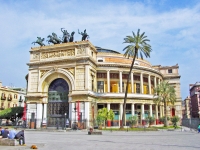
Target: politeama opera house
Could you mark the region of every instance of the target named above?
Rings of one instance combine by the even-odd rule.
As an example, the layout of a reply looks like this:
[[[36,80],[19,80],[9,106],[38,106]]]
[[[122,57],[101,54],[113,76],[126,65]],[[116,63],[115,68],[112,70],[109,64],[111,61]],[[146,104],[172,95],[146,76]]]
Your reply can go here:
[[[114,111],[115,115],[112,125],[117,127],[122,117],[123,105],[126,83],[132,59],[125,58],[122,54],[116,51],[99,47],[95,47],[91,42],[86,40],[87,41],[72,42],[60,44],[45,46],[31,48],[30,53],[30,61],[27,65],[29,66],[28,80],[27,101],[27,118],[31,120],[36,119],[35,127],[40,128],[42,124],[46,124],[49,127],[63,126],[65,119],[68,119],[70,123],[85,121],[85,128],[93,124],[93,120],[96,118],[98,109],[105,107]],[[156,118],[155,124],[159,124],[159,118],[164,116],[164,108],[162,103],[156,105],[153,101],[153,97],[154,93],[153,88],[163,80],[167,80],[171,85],[175,87],[177,98],[175,105],[168,104],[167,109],[167,115],[170,117],[176,115],[180,117],[182,116],[181,107],[180,80],[180,76],[178,72],[179,67],[178,65],[170,66],[160,66],[162,65],[152,66],[147,60],[136,59],[131,75],[128,91],[128,96],[126,108],[126,122],[131,115],[138,115],[138,123],[141,125],[147,116],[152,116]]]

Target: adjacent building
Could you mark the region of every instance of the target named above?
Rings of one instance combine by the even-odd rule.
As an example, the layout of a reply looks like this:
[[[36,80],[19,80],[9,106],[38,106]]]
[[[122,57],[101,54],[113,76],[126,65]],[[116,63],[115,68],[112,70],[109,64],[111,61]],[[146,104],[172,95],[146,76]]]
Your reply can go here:
[[[182,110],[183,112],[182,111],[183,117],[184,118],[191,118],[191,103],[189,95],[188,97],[186,97],[182,104]]]
[[[23,107],[26,93],[25,90],[26,89],[20,88],[14,88],[6,86],[2,86],[2,82],[0,82],[0,97],[1,95],[0,102],[0,110],[3,110],[7,108],[15,107],[19,106]]]
[[[111,125],[119,125],[119,123],[122,118],[122,114],[124,95],[128,74],[132,60],[124,57],[123,54],[116,51],[99,47],[96,47],[88,41],[81,41],[31,48],[30,53],[30,61],[27,65],[29,66],[27,96],[26,95],[28,109],[27,114],[28,119],[36,119],[36,128],[40,127],[42,123],[47,123],[47,126],[51,127],[62,126],[67,117],[71,122],[86,121],[86,127],[92,125],[97,115],[97,110],[106,107],[113,110],[116,115]],[[180,117],[182,116],[182,100],[180,92],[180,76],[178,71],[179,67],[178,64],[171,66],[162,66],[160,65],[154,66],[146,60],[136,59],[134,66],[134,68],[131,73],[130,81],[128,85],[128,94],[126,116],[126,120],[133,115],[137,115],[141,125],[147,116],[152,116],[156,118],[156,124],[158,124],[160,117],[164,116],[164,104],[160,104],[158,105],[153,102],[154,87],[162,81],[167,80],[176,90],[177,100],[174,105],[168,104],[167,109],[167,115],[170,117],[176,115]]]
[[[199,118],[200,116],[200,82],[196,82],[195,84],[191,84],[189,85],[190,87],[190,113],[192,118]]]

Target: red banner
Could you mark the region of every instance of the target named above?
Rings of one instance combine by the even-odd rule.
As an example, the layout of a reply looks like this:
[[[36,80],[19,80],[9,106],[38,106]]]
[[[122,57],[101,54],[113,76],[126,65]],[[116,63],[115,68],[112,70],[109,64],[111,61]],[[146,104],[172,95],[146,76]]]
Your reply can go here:
[[[26,103],[24,103],[23,115],[22,120],[24,120],[25,122],[26,118]]]
[[[79,122],[80,120],[80,104],[78,100],[77,107],[77,116]]]

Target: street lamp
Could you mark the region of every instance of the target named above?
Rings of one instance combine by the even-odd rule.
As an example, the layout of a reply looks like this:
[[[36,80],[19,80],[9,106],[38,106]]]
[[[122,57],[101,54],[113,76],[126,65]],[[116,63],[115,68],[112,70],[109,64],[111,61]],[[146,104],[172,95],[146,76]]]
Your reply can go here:
[[[66,116],[67,114],[65,112],[64,117],[65,115],[64,122],[64,130],[66,130]]]
[[[17,117],[18,113],[16,113],[15,120],[15,124],[17,127]]]

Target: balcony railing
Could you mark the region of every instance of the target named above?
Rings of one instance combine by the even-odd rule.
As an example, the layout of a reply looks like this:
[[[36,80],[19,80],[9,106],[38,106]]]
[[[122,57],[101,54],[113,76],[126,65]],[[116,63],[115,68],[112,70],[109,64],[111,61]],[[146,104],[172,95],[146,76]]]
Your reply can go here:
[[[1,97],[1,100],[6,100],[6,97],[4,96],[5,97]]]
[[[8,97],[7,99],[8,101],[12,101],[12,97]]]
[[[20,97],[19,102],[23,102],[23,98],[22,100]]]

